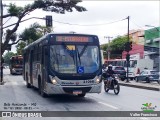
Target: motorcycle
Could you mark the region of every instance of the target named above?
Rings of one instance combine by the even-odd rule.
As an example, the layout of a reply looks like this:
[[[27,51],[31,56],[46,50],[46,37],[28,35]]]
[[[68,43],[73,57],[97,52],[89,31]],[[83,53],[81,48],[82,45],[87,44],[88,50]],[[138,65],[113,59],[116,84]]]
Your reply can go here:
[[[103,75],[104,84],[104,88],[105,92],[108,92],[110,90],[114,90],[114,92],[117,96],[119,94],[120,90],[120,86],[118,82],[119,77],[117,76],[119,75],[113,75],[107,78],[106,75],[105,71],[104,69],[103,73],[102,77]],[[112,81],[111,82],[110,85],[108,85],[108,80]]]

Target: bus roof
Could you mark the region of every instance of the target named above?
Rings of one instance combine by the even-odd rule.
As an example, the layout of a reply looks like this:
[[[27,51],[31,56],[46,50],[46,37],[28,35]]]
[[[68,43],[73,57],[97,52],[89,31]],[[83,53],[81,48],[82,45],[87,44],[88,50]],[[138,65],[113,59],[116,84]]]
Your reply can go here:
[[[79,35],[90,36],[94,36],[98,38],[98,36],[96,35],[89,34],[85,34],[71,33],[49,33],[45,35],[40,38],[32,43],[25,47],[24,50],[25,50],[33,46],[38,43],[39,43],[45,39],[46,38],[48,38],[52,35]]]

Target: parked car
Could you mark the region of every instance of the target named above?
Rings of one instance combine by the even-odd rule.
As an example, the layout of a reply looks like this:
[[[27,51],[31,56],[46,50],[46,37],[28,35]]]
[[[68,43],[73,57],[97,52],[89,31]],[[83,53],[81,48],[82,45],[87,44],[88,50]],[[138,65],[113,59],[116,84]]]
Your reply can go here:
[[[112,68],[115,74],[117,74],[122,81],[126,79],[126,72],[124,67],[122,66],[113,66],[113,68]]]
[[[149,82],[154,81],[158,81],[156,82],[160,83],[160,76],[158,71],[152,70],[143,70],[140,74],[136,76],[135,80],[137,81],[135,82],[141,81],[145,81],[149,83]]]

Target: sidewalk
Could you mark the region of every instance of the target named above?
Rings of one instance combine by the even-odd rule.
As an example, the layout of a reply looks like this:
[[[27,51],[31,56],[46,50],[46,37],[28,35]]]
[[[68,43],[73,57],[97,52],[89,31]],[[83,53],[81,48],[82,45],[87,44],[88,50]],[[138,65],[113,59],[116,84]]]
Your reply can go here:
[[[123,86],[133,87],[138,88],[151,90],[160,91],[160,84],[156,83],[158,82],[154,82],[146,83],[145,81],[141,81],[137,82],[133,80],[132,80],[128,83],[126,83],[126,79],[125,81],[119,81],[119,84]]]

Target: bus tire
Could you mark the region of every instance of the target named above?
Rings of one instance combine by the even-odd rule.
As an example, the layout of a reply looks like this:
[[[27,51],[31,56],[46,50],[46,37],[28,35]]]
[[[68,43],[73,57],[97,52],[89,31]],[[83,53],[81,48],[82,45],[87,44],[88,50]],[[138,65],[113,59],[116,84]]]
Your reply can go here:
[[[121,81],[124,81],[125,79],[126,78],[121,78]]]
[[[28,81],[28,74],[26,74],[26,84],[27,88],[31,88],[31,85]]]
[[[86,94],[85,93],[83,94],[78,94],[78,97],[85,97]]]
[[[44,92],[41,81],[41,78],[39,76],[38,81],[38,91],[41,96],[45,98],[46,96],[47,98],[47,94]]]

